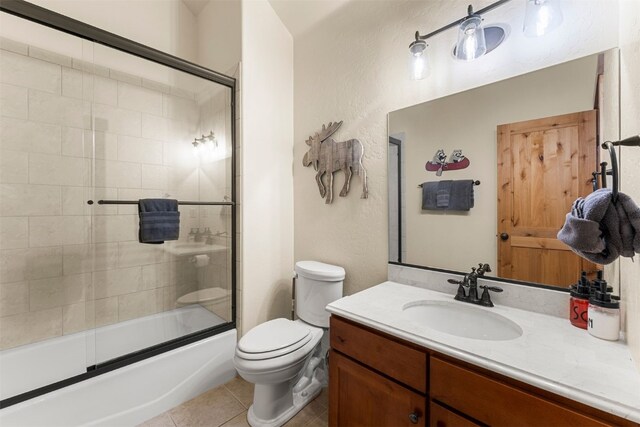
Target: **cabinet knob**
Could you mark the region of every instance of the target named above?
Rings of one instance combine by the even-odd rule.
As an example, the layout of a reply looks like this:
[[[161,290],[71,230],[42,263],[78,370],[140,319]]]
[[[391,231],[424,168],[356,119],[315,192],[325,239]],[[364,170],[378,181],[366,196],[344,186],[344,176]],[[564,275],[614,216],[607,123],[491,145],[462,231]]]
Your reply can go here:
[[[413,412],[409,414],[409,419],[411,423],[416,424],[418,423],[419,419],[419,415],[414,412]]]

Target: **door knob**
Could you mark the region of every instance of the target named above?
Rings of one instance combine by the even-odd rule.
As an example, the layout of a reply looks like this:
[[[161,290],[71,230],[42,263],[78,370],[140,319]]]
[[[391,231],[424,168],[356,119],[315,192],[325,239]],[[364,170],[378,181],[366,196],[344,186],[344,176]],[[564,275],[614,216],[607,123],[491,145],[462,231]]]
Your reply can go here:
[[[413,412],[409,414],[409,419],[411,423],[416,424],[418,423],[419,419],[419,415],[414,412]]]
[[[501,240],[505,241],[508,240],[509,236],[507,233],[501,233],[500,236]]]

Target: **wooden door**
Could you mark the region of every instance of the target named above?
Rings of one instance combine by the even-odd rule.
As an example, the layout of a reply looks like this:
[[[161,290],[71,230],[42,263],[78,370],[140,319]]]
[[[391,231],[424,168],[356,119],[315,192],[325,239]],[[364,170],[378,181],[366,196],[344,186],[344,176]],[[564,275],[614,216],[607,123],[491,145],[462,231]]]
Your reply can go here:
[[[566,287],[577,281],[582,270],[594,273],[598,266],[582,259],[556,238],[575,199],[583,197],[592,192],[592,172],[596,170],[596,110],[502,125],[498,126],[498,276],[502,277]]]
[[[426,413],[426,397],[400,385],[368,369],[337,352],[332,350],[330,354],[329,405],[329,425],[351,427],[370,426],[375,427],[386,426],[403,427],[426,426],[427,422]]]

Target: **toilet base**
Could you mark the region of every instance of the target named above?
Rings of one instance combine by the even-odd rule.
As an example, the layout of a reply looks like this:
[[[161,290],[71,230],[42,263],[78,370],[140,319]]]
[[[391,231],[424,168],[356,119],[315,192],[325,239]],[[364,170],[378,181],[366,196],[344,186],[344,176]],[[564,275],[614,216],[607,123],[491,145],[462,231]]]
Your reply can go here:
[[[293,390],[293,403],[291,407],[287,409],[275,418],[267,420],[256,417],[254,410],[254,405],[252,404],[248,411],[247,416],[248,423],[253,427],[279,427],[283,425],[292,418],[300,411],[311,401],[320,394],[323,386],[321,382],[314,375],[309,384],[301,390],[297,392]]]

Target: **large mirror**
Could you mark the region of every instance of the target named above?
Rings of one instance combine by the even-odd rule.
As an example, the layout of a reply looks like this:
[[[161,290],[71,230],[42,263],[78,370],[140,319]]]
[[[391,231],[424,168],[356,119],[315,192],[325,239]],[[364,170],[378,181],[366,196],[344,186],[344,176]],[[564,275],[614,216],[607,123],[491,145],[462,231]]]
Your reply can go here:
[[[585,196],[602,184],[600,177],[594,184],[592,174],[600,169],[600,162],[610,162],[609,155],[598,148],[600,142],[619,139],[618,50],[613,49],[389,113],[388,179],[389,203],[389,262],[460,272],[466,272],[480,262],[490,264],[492,272],[487,275],[525,282],[566,288],[576,281],[582,270],[593,276],[604,269],[605,278],[616,281],[616,267],[591,264],[576,255],[556,237],[574,200]]]

